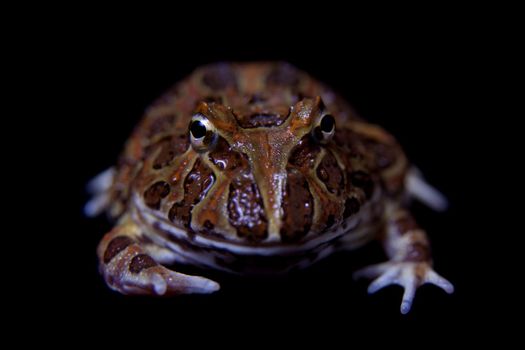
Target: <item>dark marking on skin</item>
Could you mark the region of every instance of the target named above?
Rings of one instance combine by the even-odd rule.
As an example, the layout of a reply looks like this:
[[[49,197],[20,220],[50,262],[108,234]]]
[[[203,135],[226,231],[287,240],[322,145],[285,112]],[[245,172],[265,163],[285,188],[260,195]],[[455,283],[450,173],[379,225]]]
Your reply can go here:
[[[106,249],[104,255],[103,260],[105,264],[109,263],[113,258],[130,245],[134,243],[132,239],[126,236],[117,236],[111,240]]]
[[[282,124],[287,120],[288,114],[282,114],[263,112],[256,112],[244,117],[237,117],[239,124],[242,128],[270,127],[278,126]]]
[[[151,137],[157,134],[168,131],[171,127],[175,121],[176,117],[174,114],[169,114],[167,115],[161,116],[154,119],[149,126],[147,132],[147,137]]]
[[[170,192],[170,185],[163,181],[158,181],[149,187],[144,193],[144,201],[147,206],[153,209],[159,210],[161,199],[166,197]]]
[[[184,181],[184,196],[182,201],[173,205],[168,214],[169,219],[174,222],[179,224],[188,229],[191,221],[191,211],[195,205],[205,197],[215,180],[212,170],[199,159],[197,159],[191,171]]]
[[[223,90],[230,87],[233,88],[237,88],[237,81],[235,73],[231,66],[227,64],[216,64],[218,65],[209,66],[205,71],[202,77],[203,84],[213,90]]]
[[[187,134],[179,134],[172,137],[170,136],[162,139],[154,145],[153,144],[152,149],[156,149],[161,148],[160,152],[156,158],[153,163],[153,169],[160,169],[170,164],[176,155],[182,154],[188,149],[189,145],[189,140]],[[151,152],[151,150],[147,150],[147,154]]]
[[[354,172],[350,174],[350,180],[353,186],[357,187],[362,189],[365,194],[366,198],[368,199],[372,196],[374,189],[374,182],[371,176],[367,173],[359,170]]]
[[[197,105],[201,103],[201,102],[205,102],[209,104],[213,103],[217,103],[222,104],[223,102],[223,98],[220,96],[207,96],[197,103]]]
[[[131,261],[131,262],[129,266],[129,271],[133,273],[138,273],[145,269],[156,266],[158,265],[156,261],[151,257],[149,255],[143,254],[139,254],[134,257]]]
[[[395,228],[398,233],[398,234],[403,235],[411,231],[412,230],[418,229],[419,227],[411,215],[405,215],[393,221],[392,224]]]
[[[220,239],[224,239],[224,235],[214,230],[215,228],[215,224],[209,220],[205,220],[203,225],[203,229],[198,233],[203,234],[209,236],[215,237]]]
[[[190,142],[187,133],[181,133],[173,137],[171,145],[173,150],[174,151],[176,155],[185,153],[187,151]]]
[[[220,136],[213,151],[209,153],[209,158],[219,169],[223,170],[232,171],[241,168],[246,168],[248,164],[247,156],[239,152],[233,150],[225,139]]]
[[[324,182],[328,181],[329,177],[328,173],[325,168],[321,167],[320,166],[317,170],[317,174],[320,180]]]
[[[349,197],[345,202],[345,208],[343,214],[343,218],[345,219],[352,215],[356,213],[360,210],[360,203],[357,198],[353,197]]]
[[[272,127],[281,125],[286,121],[290,114],[290,108],[288,104],[273,104],[269,102],[261,103],[239,105],[235,105],[233,113],[239,125],[243,128]]]
[[[404,259],[404,261],[411,262],[421,262],[428,261],[430,258],[430,251],[429,246],[425,244],[420,242],[415,242],[417,243],[410,244],[408,247],[407,253]]]
[[[338,147],[343,151],[350,157],[355,158],[363,158],[365,149],[361,142],[362,137],[351,130],[343,127],[337,127],[334,135],[333,140]]]
[[[240,127],[247,129],[259,127],[273,127],[281,125],[286,121],[290,114],[290,104],[274,97],[270,94],[261,93],[257,93],[252,95],[243,96],[243,98],[236,102],[231,106],[233,109],[233,113]]]
[[[339,167],[335,158],[332,154],[328,152],[322,160],[317,169],[317,175],[319,178],[325,185],[328,191],[336,195],[340,195],[344,187],[344,178],[342,170]]]
[[[266,79],[266,83],[269,85],[274,85],[286,87],[295,87],[299,84],[300,78],[299,80],[299,75],[297,69],[288,64],[278,64],[270,71]]]
[[[315,159],[320,150],[319,145],[314,141],[310,135],[305,135],[297,144],[292,151],[290,156],[289,163],[305,171],[306,171],[313,167],[315,163]]]
[[[396,153],[397,149],[392,145],[381,143],[373,139],[365,139],[364,144],[367,150],[371,151],[374,157],[375,161],[375,165],[380,169],[384,169],[388,167],[394,163],[396,158]]]
[[[347,156],[347,157],[360,159],[364,161],[370,171],[374,172],[383,170],[393,165],[401,151],[396,143],[391,141],[384,141],[382,142],[367,135],[357,133],[352,130],[342,127],[336,129],[333,140]]]
[[[230,224],[237,229],[237,236],[244,237],[251,241],[261,241],[268,237],[267,226],[267,221],[264,210],[263,202],[258,189],[252,177],[243,176],[239,176],[234,179],[230,185],[229,192],[228,206],[229,220]]]
[[[337,146],[343,147],[348,145],[350,141],[351,133],[352,132],[348,129],[344,128],[337,128],[335,133],[333,139]]]
[[[258,93],[254,94],[253,94],[248,101],[248,104],[252,104],[263,103],[267,101],[267,98],[261,94],[256,94]]]
[[[314,210],[313,205],[313,199],[306,178],[298,171],[294,169],[288,169],[288,175],[284,193],[283,194],[283,205],[282,203],[283,212],[282,225],[280,233],[283,242],[291,242],[298,241],[308,233],[312,224]]]
[[[171,137],[166,137],[153,146],[155,148],[160,148],[160,151],[158,155],[155,159],[152,166],[155,169],[160,169],[165,166],[169,164],[173,159],[175,157],[175,153],[171,145]]]

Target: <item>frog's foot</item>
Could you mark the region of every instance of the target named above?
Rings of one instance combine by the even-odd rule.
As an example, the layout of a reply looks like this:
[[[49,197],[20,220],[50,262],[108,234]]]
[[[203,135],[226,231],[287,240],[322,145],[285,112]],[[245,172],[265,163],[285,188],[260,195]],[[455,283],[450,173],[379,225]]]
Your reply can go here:
[[[93,197],[88,201],[84,207],[84,214],[89,217],[94,217],[100,214],[109,207],[111,198],[110,197],[109,190],[114,180],[115,174],[115,168],[112,167],[99,174],[89,182],[86,189]]]
[[[134,254],[133,249],[129,252],[125,253],[114,262],[111,262],[101,268],[104,277],[109,287],[124,294],[147,294],[163,296],[198,293],[202,294],[215,292],[220,288],[218,283],[202,277],[187,275],[170,270],[163,266],[157,264],[149,255],[143,254]]]
[[[405,184],[408,194],[412,197],[418,200],[429,207],[437,211],[445,211],[448,206],[448,202],[445,196],[436,189],[426,182],[421,173],[416,167],[412,167],[407,175]]]
[[[355,278],[376,278],[368,287],[368,293],[372,294],[385,287],[393,284],[403,286],[404,292],[400,309],[401,313],[405,314],[409,312],[413,302],[416,290],[420,286],[426,283],[430,283],[436,285],[450,294],[454,291],[453,285],[447,280],[435,272],[432,268],[429,262],[417,262],[403,261],[399,262],[393,261],[383,263],[366,267],[358,271],[354,275]]]
[[[104,237],[99,246],[98,253],[100,260],[100,270],[109,287],[124,294],[148,294],[161,296],[197,293],[211,293],[220,289],[219,284],[203,277],[187,275],[170,270],[160,264],[150,255],[152,250],[145,247],[140,241],[140,236],[137,232],[137,227],[131,223],[119,225]]]

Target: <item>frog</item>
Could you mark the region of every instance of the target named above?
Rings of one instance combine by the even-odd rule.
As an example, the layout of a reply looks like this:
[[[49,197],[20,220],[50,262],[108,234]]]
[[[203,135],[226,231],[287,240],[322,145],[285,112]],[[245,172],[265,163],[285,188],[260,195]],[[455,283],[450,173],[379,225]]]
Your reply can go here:
[[[391,285],[399,285],[404,289],[400,310],[404,314],[410,311],[418,286],[431,283],[449,293],[455,291],[452,283],[434,271],[428,235],[416,222],[410,211],[410,203],[415,199],[438,211],[446,210],[447,199],[426,181],[419,170],[409,162],[398,141],[383,128],[361,118],[341,95],[309,74],[286,62],[222,62],[202,66],[176,84],[149,106],[127,141],[117,164],[94,178],[87,187],[93,196],[85,206],[86,216],[95,216],[105,212],[115,223],[113,228],[103,236],[97,248],[100,272],[108,287],[123,294],[136,295],[170,296],[195,293],[206,294],[217,292],[221,284],[207,277],[180,273],[180,266],[187,265],[244,276],[277,275],[305,268],[340,251],[353,251],[373,241],[381,242],[388,259],[354,271],[353,277],[370,279],[368,294]]]

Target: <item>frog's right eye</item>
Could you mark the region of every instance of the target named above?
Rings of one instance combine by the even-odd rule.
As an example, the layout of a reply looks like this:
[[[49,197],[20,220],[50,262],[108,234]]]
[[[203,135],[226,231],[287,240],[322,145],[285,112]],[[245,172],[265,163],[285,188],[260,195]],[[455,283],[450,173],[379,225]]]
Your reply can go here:
[[[192,146],[196,151],[201,152],[207,151],[215,145],[217,138],[217,131],[213,124],[202,114],[197,114],[192,117],[189,126],[189,131],[190,141]]]
[[[313,136],[319,143],[324,144],[330,142],[333,137],[335,133],[335,129],[336,125],[335,122],[335,118],[330,114],[325,114],[319,119],[317,121],[312,131]]]

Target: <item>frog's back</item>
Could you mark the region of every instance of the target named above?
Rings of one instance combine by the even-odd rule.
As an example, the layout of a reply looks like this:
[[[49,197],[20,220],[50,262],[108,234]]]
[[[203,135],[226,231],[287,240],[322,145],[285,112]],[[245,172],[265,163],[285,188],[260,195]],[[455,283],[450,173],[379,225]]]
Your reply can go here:
[[[186,127],[198,103],[202,102],[219,103],[232,108],[240,125],[246,128],[264,126],[280,125],[288,115],[291,106],[306,97],[314,98],[319,95],[330,111],[336,116],[339,122],[343,122],[356,116],[347,103],[329,88],[306,73],[285,62],[272,62],[260,63],[218,63],[200,67],[184,80],[177,84],[149,107],[144,120],[145,125],[140,127],[147,130],[152,122],[162,115],[176,114],[176,118]]]

